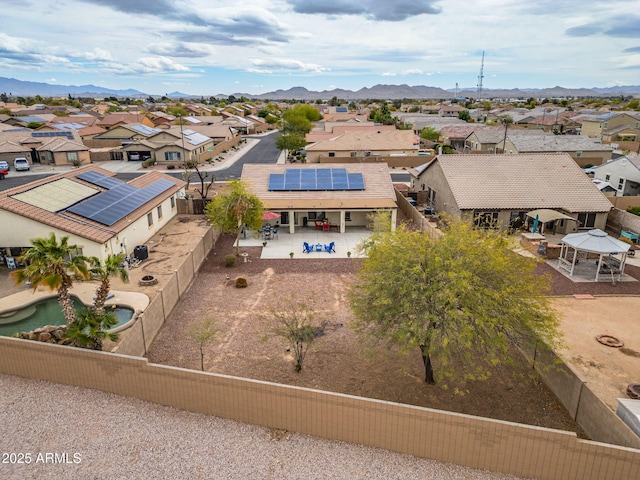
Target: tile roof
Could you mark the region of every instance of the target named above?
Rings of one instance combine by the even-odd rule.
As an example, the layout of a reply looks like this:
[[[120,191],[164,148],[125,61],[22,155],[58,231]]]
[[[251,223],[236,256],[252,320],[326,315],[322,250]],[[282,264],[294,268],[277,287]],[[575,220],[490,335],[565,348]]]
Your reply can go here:
[[[311,210],[391,208],[396,208],[396,197],[388,167],[386,163],[346,164],[333,163],[321,165],[313,164],[244,164],[241,179],[248,183],[252,192],[264,203],[265,208],[272,210]],[[316,168],[345,168],[349,174],[359,172],[363,174],[365,190],[361,191],[352,190],[348,191],[268,191],[269,174],[274,173],[284,173],[285,169],[313,169]]]
[[[551,134],[545,135],[522,135],[512,136],[509,132],[508,137],[519,153],[542,152],[583,151],[612,151],[613,149],[610,145],[606,145],[599,143],[588,137],[576,135],[555,135]]]
[[[561,209],[567,212],[608,212],[613,207],[609,201],[591,181],[591,180],[567,153],[552,153],[548,154],[491,155],[438,155],[422,174],[428,176],[431,169],[437,163],[441,167],[458,206],[461,210],[478,209],[501,209],[530,210],[538,208]]]
[[[24,185],[0,192],[0,209],[8,211],[43,224],[51,226],[67,232],[98,243],[103,243],[115,236],[127,227],[134,221],[148,213],[149,209],[173,195],[186,185],[183,181],[157,171],[153,171],[139,176],[127,183],[137,188],[142,188],[160,179],[167,179],[176,185],[170,188],[111,226],[106,226],[99,223],[63,210],[59,212],[51,212],[24,202],[12,197],[12,196],[61,179],[68,179],[83,186],[90,185],[75,177],[80,173],[92,171],[114,178],[114,173],[94,165],[89,165],[84,167],[59,174],[46,177]]]
[[[394,130],[369,129],[362,131],[347,131],[333,138],[326,140],[322,140],[313,145],[307,146],[307,151],[375,151],[396,150],[417,151],[419,145],[415,145],[416,135],[410,130]]]

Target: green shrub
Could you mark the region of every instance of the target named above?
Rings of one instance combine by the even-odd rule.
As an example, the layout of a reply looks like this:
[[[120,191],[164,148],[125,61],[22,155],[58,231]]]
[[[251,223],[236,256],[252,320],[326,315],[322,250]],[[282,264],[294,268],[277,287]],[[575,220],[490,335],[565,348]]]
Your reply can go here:
[[[224,258],[226,267],[233,267],[235,264],[236,260],[236,256],[234,255],[225,255],[225,257]]]
[[[634,245],[634,242],[630,239],[626,237],[622,237],[622,236],[617,239],[619,240],[630,245]]]
[[[636,206],[637,207],[629,207],[627,208],[627,212],[640,216],[640,207]]]
[[[146,160],[142,163],[143,168],[148,168],[149,166],[153,166],[155,163],[155,159],[150,158]]]
[[[246,288],[248,285],[247,280],[241,277],[239,277],[238,279],[237,277],[235,284],[236,288]]]

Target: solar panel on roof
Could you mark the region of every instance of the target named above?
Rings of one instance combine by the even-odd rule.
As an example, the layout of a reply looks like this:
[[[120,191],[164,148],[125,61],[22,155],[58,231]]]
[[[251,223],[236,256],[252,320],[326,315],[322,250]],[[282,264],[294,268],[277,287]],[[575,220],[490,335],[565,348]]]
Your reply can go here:
[[[268,182],[268,191],[321,191],[344,190],[364,190],[364,182],[362,173],[349,173],[343,168],[310,168],[306,169],[286,169],[284,174],[270,174]]]
[[[123,185],[127,185],[126,183],[114,178],[106,176],[97,172],[93,171],[88,171],[77,175],[75,177],[93,184],[104,188],[109,189],[115,188]],[[134,186],[129,188],[135,188]]]
[[[284,185],[285,183],[284,178],[284,174],[270,174],[268,186],[268,190],[273,191],[280,191],[284,190]]]
[[[361,173],[349,173],[348,175],[349,189],[352,190],[364,190],[364,182],[363,177]]]
[[[112,225],[176,184],[166,179],[161,179],[144,188],[138,189],[127,184],[120,185],[104,192],[88,200],[78,204],[68,209],[71,212],[103,224],[108,226]]]

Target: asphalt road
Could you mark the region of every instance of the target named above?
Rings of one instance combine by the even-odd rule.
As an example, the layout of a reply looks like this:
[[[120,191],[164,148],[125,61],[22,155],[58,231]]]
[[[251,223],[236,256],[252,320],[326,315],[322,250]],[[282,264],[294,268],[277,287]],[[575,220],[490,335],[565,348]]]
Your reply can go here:
[[[219,170],[214,172],[216,180],[238,179],[241,175],[243,164],[250,163],[275,164],[281,152],[275,146],[275,140],[279,134],[277,132],[269,135],[257,136],[248,136],[245,138],[255,138],[259,140],[257,144],[246,152],[232,165],[225,169]],[[47,173],[19,172],[12,171],[4,180],[0,180],[0,191],[23,185],[37,179],[55,174],[55,172]],[[144,173],[131,172],[123,173],[116,173],[116,178],[124,181],[128,181]],[[182,171],[177,172],[164,172],[176,178],[182,179]],[[199,181],[197,174],[192,174],[192,181]]]

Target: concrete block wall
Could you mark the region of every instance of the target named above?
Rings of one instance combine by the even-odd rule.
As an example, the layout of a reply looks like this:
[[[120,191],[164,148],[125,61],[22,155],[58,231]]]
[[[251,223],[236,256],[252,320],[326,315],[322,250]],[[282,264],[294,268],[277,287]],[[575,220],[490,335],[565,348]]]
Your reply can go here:
[[[623,478],[636,478],[640,462],[640,450],[580,440],[572,433],[382,401],[172,367],[150,364],[146,359],[66,347],[0,336],[0,372],[100,390],[153,402],[185,410],[348,442],[366,445],[451,463],[524,477],[546,480],[617,480]]]

